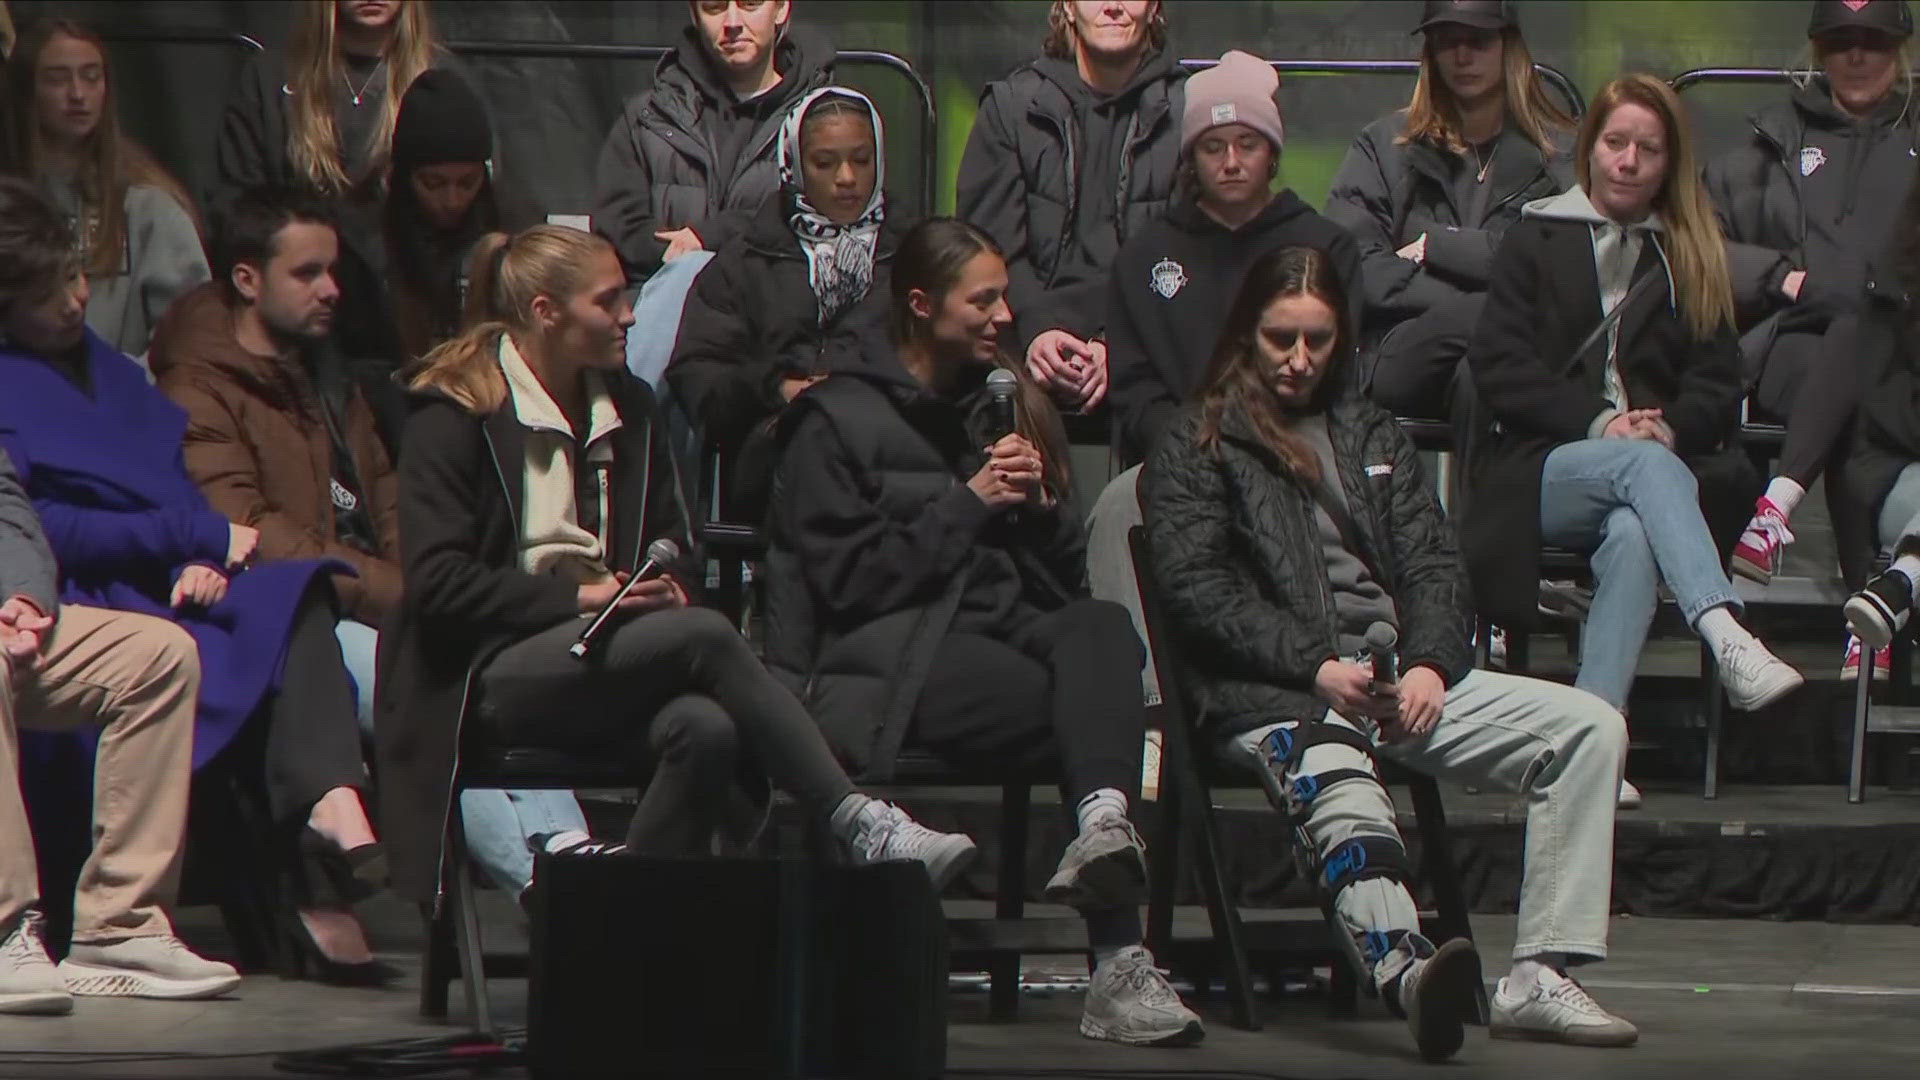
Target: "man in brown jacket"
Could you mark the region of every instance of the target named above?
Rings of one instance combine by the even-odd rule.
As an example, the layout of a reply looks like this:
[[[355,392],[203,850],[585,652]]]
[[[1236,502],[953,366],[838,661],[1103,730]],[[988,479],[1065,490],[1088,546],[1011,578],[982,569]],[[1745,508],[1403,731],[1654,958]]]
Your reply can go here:
[[[340,250],[331,214],[324,204],[298,193],[260,188],[238,196],[215,225],[215,279],[185,295],[162,317],[148,353],[159,387],[190,416],[184,446],[185,466],[213,507],[231,520],[259,529],[258,559],[335,558],[355,571],[334,577],[342,607],[338,631],[344,658],[359,690],[361,726],[370,731],[377,631],[401,600],[396,474],[368,401],[350,377],[330,338],[339,294],[332,272]],[[474,791],[461,796],[467,839],[476,861],[504,888],[523,891],[533,872],[528,837],[586,840],[586,822],[572,793],[561,791]]]

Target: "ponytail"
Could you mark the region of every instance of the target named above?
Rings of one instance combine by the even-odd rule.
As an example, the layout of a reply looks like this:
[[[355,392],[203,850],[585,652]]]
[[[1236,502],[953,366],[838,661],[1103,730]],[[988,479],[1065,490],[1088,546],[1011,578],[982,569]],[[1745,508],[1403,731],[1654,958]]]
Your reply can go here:
[[[468,291],[462,314],[462,331],[421,358],[407,381],[411,390],[440,392],[476,415],[488,415],[500,408],[507,396],[506,380],[497,362],[502,335],[532,332],[531,307],[535,296],[567,297],[580,288],[581,270],[599,250],[609,248],[606,240],[588,232],[554,225],[538,225],[511,236],[497,231],[483,235],[470,253],[467,267]]]

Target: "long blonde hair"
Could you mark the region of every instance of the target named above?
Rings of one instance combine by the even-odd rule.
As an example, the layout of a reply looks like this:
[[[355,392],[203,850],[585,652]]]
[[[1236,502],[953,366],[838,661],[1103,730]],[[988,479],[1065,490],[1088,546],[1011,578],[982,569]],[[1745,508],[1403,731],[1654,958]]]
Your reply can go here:
[[[1052,0],[1048,16],[1048,31],[1043,43],[1043,55],[1052,59],[1069,60],[1075,58],[1078,38],[1073,25],[1074,14],[1071,0]],[[1164,0],[1155,0],[1147,17],[1146,52],[1154,52],[1164,48],[1167,36]]]
[[[71,38],[92,45],[101,58],[105,90],[100,117],[81,149],[79,170],[73,179],[82,207],[75,231],[84,259],[84,271],[90,278],[110,278],[124,273],[128,228],[126,198],[130,186],[156,187],[175,200],[200,234],[202,225],[193,203],[183,187],[137,142],[120,130],[111,65],[102,39],[90,28],[68,19],[42,18],[29,25],[8,61],[8,81],[13,101],[14,152],[20,173],[36,183],[44,182],[46,147],[37,112],[38,64],[45,49],[60,38]]]
[[[334,0],[306,0],[296,18],[288,44],[288,72],[287,155],[295,175],[322,194],[339,194],[384,175],[401,99],[415,77],[432,65],[436,43],[428,6],[423,0],[404,0],[384,57],[384,95],[369,137],[366,171],[363,176],[348,176],[343,165],[344,154],[333,119],[333,95],[347,77],[337,44],[337,10]]]
[[[1706,340],[1734,321],[1734,309],[1722,231],[1700,178],[1691,137],[1681,101],[1662,79],[1638,72],[1616,78],[1602,88],[1582,122],[1576,138],[1574,167],[1581,190],[1591,192],[1591,152],[1610,113],[1622,105],[1635,104],[1652,111],[1662,122],[1668,150],[1667,171],[1652,206],[1660,213],[1665,230],[1664,248],[1672,267],[1676,304],[1696,340]]]
[[[428,352],[413,368],[407,380],[410,389],[440,391],[476,415],[486,415],[498,410],[507,397],[506,381],[497,360],[502,335],[535,333],[531,306],[538,295],[561,300],[580,290],[595,256],[613,250],[608,241],[595,234],[568,227],[541,224],[510,236],[500,232],[486,233],[475,246],[468,263],[469,289],[461,333]]]
[[[1554,137],[1574,128],[1574,120],[1556,103],[1533,66],[1532,56],[1517,26],[1509,25],[1501,30],[1503,45],[1503,79],[1507,110],[1522,134],[1546,155],[1554,153]],[[1405,124],[1395,143],[1429,142],[1453,153],[1466,153],[1467,145],[1461,134],[1458,103],[1437,70],[1430,38],[1422,47],[1416,84],[1407,110]]]

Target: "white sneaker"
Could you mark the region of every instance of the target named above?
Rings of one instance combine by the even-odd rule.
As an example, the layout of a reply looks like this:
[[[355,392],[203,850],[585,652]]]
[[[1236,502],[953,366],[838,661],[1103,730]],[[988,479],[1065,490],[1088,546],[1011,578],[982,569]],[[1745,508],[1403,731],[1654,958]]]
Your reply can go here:
[[[1399,1001],[1422,1058],[1429,1062],[1441,1062],[1456,1053],[1464,1043],[1464,1026],[1474,1014],[1474,995],[1480,984],[1480,967],[1474,944],[1466,938],[1454,938],[1441,946],[1429,956],[1414,961],[1400,978]]]
[[[27,909],[15,923],[13,928],[0,943],[0,1014],[66,1015],[72,1011],[72,999],[46,951],[43,941],[43,915],[37,910]]]
[[[73,944],[58,970],[68,990],[76,996],[116,996],[183,1000],[209,998],[229,992],[239,985],[242,977],[232,966],[200,957],[171,935],[130,938],[104,944]]]
[[[857,833],[849,845],[851,859],[855,865],[867,865],[896,860],[913,860],[924,863],[937,894],[971,863],[977,852],[975,843],[966,835],[937,832],[917,823],[903,809],[883,802],[884,809],[876,822]]]
[[[1744,640],[1727,641],[1715,654],[1720,679],[1732,707],[1740,711],[1754,711],[1774,702],[1802,686],[1804,679],[1794,668],[1777,658],[1757,639],[1748,637]]]
[[[1080,1027],[1082,1036],[1136,1046],[1184,1046],[1199,1042],[1206,1034],[1199,1016],[1186,1007],[1146,948],[1132,945],[1096,967],[1092,974]]]
[[[1642,795],[1638,788],[1623,777],[1620,784],[1617,802],[1617,809],[1639,809],[1642,805]]]
[[[1509,979],[1501,978],[1491,1002],[1490,1035],[1495,1038],[1568,1043],[1574,1045],[1601,1047],[1626,1047],[1637,1042],[1638,1030],[1632,1023],[1607,1012],[1572,978],[1547,968],[1525,996],[1509,996]]]
[[[1069,845],[1043,893],[1047,902],[1070,906],[1078,910],[1121,907],[1140,904],[1145,897],[1147,877],[1144,844],[1132,823],[1119,813],[1102,816],[1081,831]]]

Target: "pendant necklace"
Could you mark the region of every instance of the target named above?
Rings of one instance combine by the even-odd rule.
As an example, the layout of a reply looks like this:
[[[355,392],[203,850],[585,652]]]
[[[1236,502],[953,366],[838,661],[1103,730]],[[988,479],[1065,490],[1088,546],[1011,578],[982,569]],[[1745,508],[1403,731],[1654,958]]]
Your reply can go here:
[[[384,65],[385,61],[384,56],[375,66],[361,85],[356,91],[347,73],[343,70],[342,75],[343,82],[348,90],[354,107],[360,106],[366,93]]]

